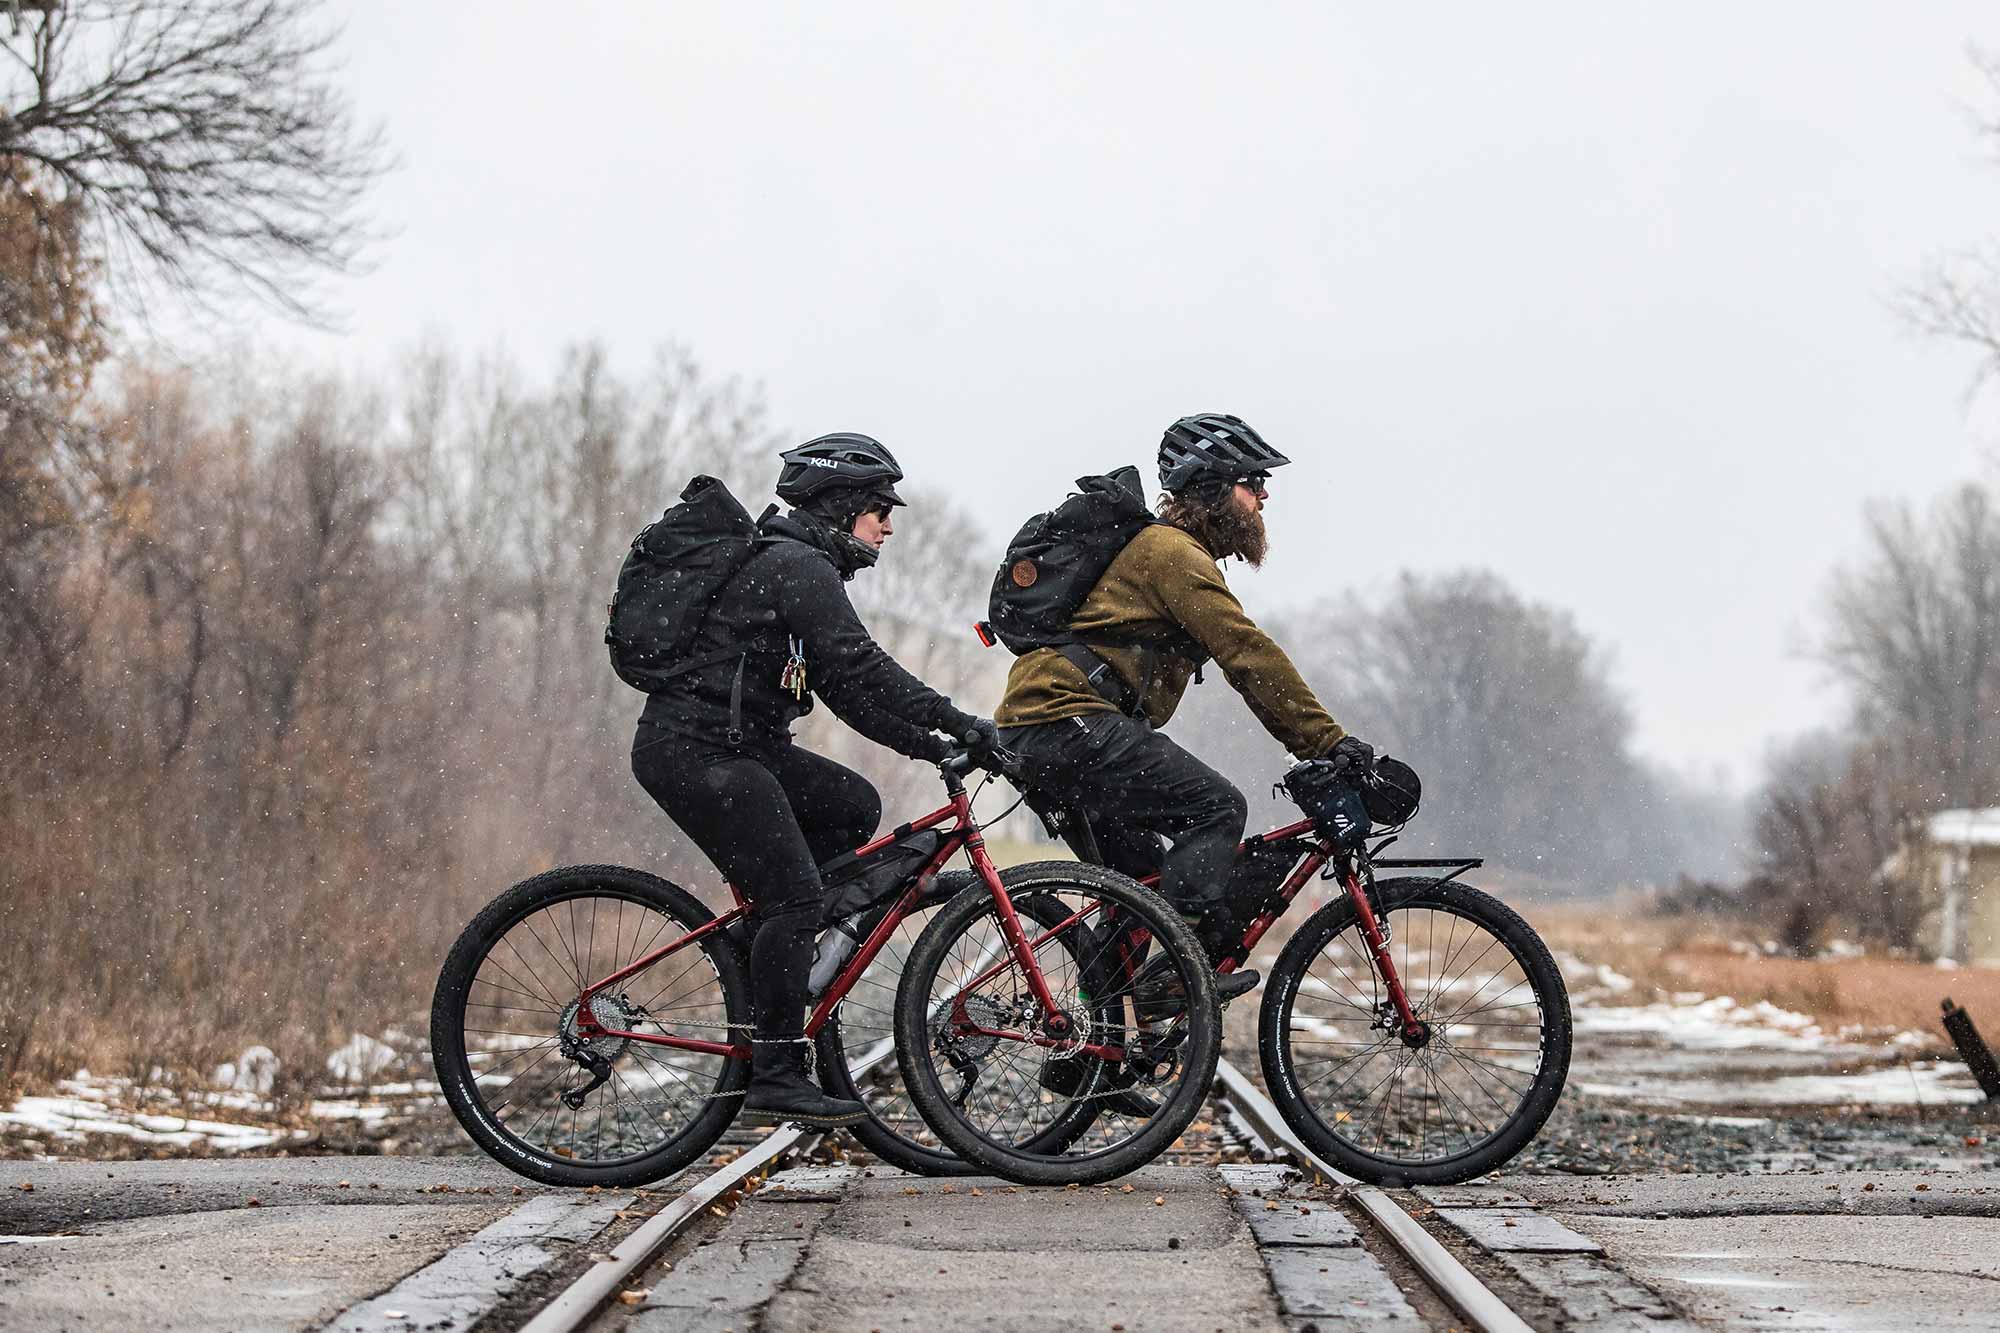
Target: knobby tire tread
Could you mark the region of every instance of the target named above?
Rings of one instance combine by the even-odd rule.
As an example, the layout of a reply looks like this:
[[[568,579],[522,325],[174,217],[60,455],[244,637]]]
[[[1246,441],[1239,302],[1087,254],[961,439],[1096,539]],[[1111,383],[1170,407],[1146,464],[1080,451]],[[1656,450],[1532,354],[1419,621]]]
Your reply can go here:
[[[1318,908],[1292,935],[1268,979],[1259,1019],[1260,1060],[1270,1097],[1287,1123],[1317,1154],[1366,1183],[1391,1186],[1459,1184],[1499,1168],[1526,1147],[1545,1124],[1562,1094],[1571,1057],[1572,1019],[1561,972],[1545,943],[1520,915],[1496,897],[1463,882],[1412,878],[1379,881],[1376,888],[1377,913],[1390,917],[1401,910],[1433,908],[1458,913],[1482,926],[1508,947],[1531,985],[1542,1013],[1541,1059],[1531,1090],[1499,1132],[1467,1152],[1420,1165],[1372,1156],[1332,1134],[1297,1086],[1296,1063],[1286,1048],[1291,1004],[1320,949],[1356,924],[1352,900],[1343,895]]]
[[[939,1081],[928,1053],[928,1010],[932,979],[949,956],[952,943],[992,905],[991,893],[983,882],[966,889],[934,917],[908,958],[896,1005],[896,1051],[910,1098],[936,1134],[962,1158],[1001,1178],[1025,1185],[1095,1184],[1121,1176],[1154,1160],[1194,1121],[1209,1093],[1221,1051],[1220,1016],[1206,954],[1178,912],[1152,891],[1118,873],[1083,862],[1047,861],[1013,867],[1001,874],[1010,898],[1025,897],[1038,887],[1081,889],[1137,910],[1152,932],[1155,946],[1180,959],[1183,975],[1191,978],[1195,993],[1188,998],[1189,1027],[1180,1081],[1171,1099],[1127,1142],[1074,1161],[1057,1156],[1037,1155],[992,1142],[958,1116]]]
[[[548,1185],[630,1187],[656,1182],[698,1161],[727,1130],[738,1109],[749,1075],[748,1061],[730,1060],[724,1065],[715,1100],[683,1130],[656,1149],[627,1163],[590,1167],[537,1151],[504,1132],[475,1090],[464,1042],[464,1005],[477,971],[490,949],[515,924],[543,908],[600,888],[668,914],[687,933],[711,921],[715,915],[691,894],[668,881],[636,869],[606,864],[555,868],[514,885],[483,908],[463,930],[446,958],[433,998],[430,1029],[433,1060],[446,1100],[462,1127],[485,1152],[519,1174]],[[727,1022],[750,1022],[751,1005],[746,962],[726,931],[717,931],[694,944],[713,962],[722,988]]]

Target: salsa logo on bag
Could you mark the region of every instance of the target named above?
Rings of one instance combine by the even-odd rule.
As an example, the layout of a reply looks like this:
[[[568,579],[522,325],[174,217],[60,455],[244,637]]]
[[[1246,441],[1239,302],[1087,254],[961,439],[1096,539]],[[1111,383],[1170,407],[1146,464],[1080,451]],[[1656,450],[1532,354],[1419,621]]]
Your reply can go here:
[[[1144,528],[1157,521],[1144,503],[1138,470],[1127,466],[1106,475],[1079,478],[1076,491],[1055,509],[1032,517],[1011,540],[989,596],[988,620],[981,625],[982,638],[990,644],[994,636],[1017,656],[1037,648],[1073,642],[1069,622],[1116,556]]]

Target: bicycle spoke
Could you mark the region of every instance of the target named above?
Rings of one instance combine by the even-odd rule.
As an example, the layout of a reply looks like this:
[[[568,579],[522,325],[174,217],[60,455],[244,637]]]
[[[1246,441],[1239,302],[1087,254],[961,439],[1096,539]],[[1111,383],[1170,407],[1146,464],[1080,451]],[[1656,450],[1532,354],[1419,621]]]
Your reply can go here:
[[[1385,1006],[1380,977],[1357,924],[1351,922],[1315,949],[1305,978],[1294,991],[1284,1038],[1294,1053],[1294,1087],[1334,1137],[1383,1162],[1424,1163],[1471,1152],[1507,1128],[1536,1087],[1546,1015],[1523,965],[1503,938],[1460,910],[1429,904],[1381,912],[1384,929],[1400,942],[1400,976],[1408,1004],[1430,1035],[1404,1043],[1400,1020]]]

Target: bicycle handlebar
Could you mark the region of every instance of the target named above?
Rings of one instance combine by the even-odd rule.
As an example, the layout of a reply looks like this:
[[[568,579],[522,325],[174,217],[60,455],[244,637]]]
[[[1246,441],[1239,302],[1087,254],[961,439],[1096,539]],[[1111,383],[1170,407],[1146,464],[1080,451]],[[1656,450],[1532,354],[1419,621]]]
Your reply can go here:
[[[957,747],[939,763],[940,769],[948,774],[961,777],[977,769],[982,769],[1018,782],[1023,772],[1020,757],[1014,752],[1003,747],[982,755],[969,748]]]

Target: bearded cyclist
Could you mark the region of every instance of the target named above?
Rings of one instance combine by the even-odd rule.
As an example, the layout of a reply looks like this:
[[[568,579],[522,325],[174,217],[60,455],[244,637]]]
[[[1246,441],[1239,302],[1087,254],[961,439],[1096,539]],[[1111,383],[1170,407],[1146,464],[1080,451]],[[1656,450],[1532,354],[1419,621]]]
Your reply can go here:
[[[1374,751],[1332,719],[1283,650],[1251,620],[1225,581],[1218,562],[1232,557],[1259,568],[1269,548],[1262,512],[1271,472],[1290,461],[1234,416],[1202,413],[1170,425],[1159,448],[1160,521],[1140,530],[1110,564],[1069,622],[1074,643],[1036,649],[1016,659],[996,718],[1004,744],[1019,756],[1039,796],[1087,814],[1095,849],[1108,866],[1136,878],[1162,873],[1161,893],[1191,920],[1210,957],[1218,962],[1239,946],[1248,922],[1236,919],[1225,893],[1236,848],[1244,833],[1248,803],[1228,780],[1157,730],[1170,720],[1202,658],[1212,659],[1266,729],[1300,760],[1330,758],[1367,767]],[[1219,998],[1232,999],[1256,987],[1258,973],[1240,969],[1216,981]]]
[[[754,904],[750,975],[754,1004],[753,1063],[743,1111],[754,1118],[831,1127],[865,1117],[862,1103],[828,1096],[807,1079],[805,1024],[808,977],[824,893],[817,866],[872,839],[881,817],[881,798],[863,775],[793,744],[789,728],[819,698],[856,731],[913,759],[937,762],[952,749],[941,730],[986,753],[998,746],[994,723],[964,712],[899,666],[867,633],[850,603],[844,584],[876,561],[893,531],[892,511],[905,503],[893,488],[904,474],[887,448],[868,436],[846,433],[823,436],[784,453],[776,490],[791,512],[765,515],[757,551],[719,594],[689,654],[723,659],[649,696],[635,738],[631,762],[636,777],[661,808]]]

